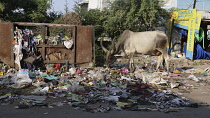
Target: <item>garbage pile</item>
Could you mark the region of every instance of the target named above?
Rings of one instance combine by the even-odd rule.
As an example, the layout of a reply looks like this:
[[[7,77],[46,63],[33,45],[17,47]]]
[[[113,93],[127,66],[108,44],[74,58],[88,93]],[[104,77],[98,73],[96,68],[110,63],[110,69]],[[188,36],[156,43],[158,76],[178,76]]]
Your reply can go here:
[[[64,35],[65,34],[60,33],[55,36],[47,37],[46,36],[44,40],[41,35],[34,34],[32,30],[26,29],[18,29],[18,27],[16,27],[16,29],[14,32],[14,38],[13,43],[14,45],[13,50],[15,57],[15,62],[18,66],[19,69],[23,68],[32,69],[42,68],[43,63],[41,53],[38,49],[37,46],[41,44],[46,43],[49,45],[54,45],[52,46],[59,45],[63,45],[68,49],[72,49],[73,45],[74,42],[73,42],[72,38],[69,37]],[[46,58],[49,60],[53,60],[53,57],[50,55],[55,55],[57,59],[62,59],[61,56],[61,54],[59,52],[57,55],[53,53],[54,54],[50,54],[46,55]]]
[[[18,104],[15,108],[19,109],[24,108],[30,108],[35,106],[39,106],[51,108],[58,106],[69,105],[73,107],[77,110],[81,110],[94,113],[97,112],[107,112],[111,110],[115,110],[122,111],[120,110],[143,111],[152,111],[171,112],[178,111],[186,107],[198,107],[200,104],[190,102],[187,98],[183,97],[177,94],[166,88],[174,88],[182,86],[188,86],[184,84],[186,80],[192,80],[197,82],[209,80],[204,76],[209,76],[209,68],[202,70],[196,70],[193,68],[176,68],[173,73],[159,72],[149,72],[144,69],[138,69],[132,73],[125,67],[118,68],[107,68],[97,67],[77,68],[71,67],[68,71],[64,72],[59,69],[54,69],[54,71],[48,70],[32,70],[24,69],[16,70],[12,68],[8,69],[5,73],[5,67],[1,66],[0,86],[1,90],[10,90],[6,92],[1,92],[0,97],[1,106],[11,104],[16,101]],[[63,98],[62,101],[54,103],[46,101],[50,98],[52,99]],[[187,73],[190,75],[185,78],[178,77],[180,73]],[[204,77],[196,77],[194,73],[198,73]],[[20,92],[22,90],[28,90],[26,93]]]

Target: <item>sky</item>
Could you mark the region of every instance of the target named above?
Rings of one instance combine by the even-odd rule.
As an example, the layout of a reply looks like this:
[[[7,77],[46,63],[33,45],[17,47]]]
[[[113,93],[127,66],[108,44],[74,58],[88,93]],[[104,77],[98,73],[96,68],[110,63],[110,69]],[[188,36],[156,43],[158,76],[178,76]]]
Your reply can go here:
[[[64,13],[65,12],[64,9],[64,5],[66,4],[66,0],[53,0],[53,5],[52,7],[53,11],[60,11]],[[177,0],[178,2],[177,4],[178,8],[183,9],[192,9],[193,7],[193,1],[195,0]],[[209,10],[210,12],[210,0],[197,0],[196,6],[197,10]],[[72,8],[74,7],[75,1],[79,1],[77,0],[67,0],[68,5],[69,9],[69,11],[73,11]]]
[[[75,2],[73,2],[78,0],[76,0],[52,0],[52,5],[53,3],[52,10],[55,11],[60,11],[64,13],[65,12],[64,7],[65,9],[64,5],[65,7],[66,1],[68,1],[67,2],[69,9],[67,10],[72,11],[74,11],[72,9],[74,6]]]
[[[199,10],[206,10],[210,11],[210,0],[197,0],[196,5],[196,9]],[[178,8],[183,9],[192,9],[193,7],[194,0],[176,0],[178,1],[178,5],[177,3]]]

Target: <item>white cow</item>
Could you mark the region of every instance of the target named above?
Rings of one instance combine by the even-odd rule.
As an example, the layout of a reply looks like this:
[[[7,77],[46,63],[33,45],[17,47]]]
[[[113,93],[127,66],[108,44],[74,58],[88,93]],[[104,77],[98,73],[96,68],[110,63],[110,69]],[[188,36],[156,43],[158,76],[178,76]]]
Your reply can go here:
[[[109,66],[115,62],[117,58],[113,55],[119,54],[122,51],[127,55],[129,56],[129,69],[132,71],[134,71],[134,55],[135,53],[140,54],[151,55],[158,54],[158,61],[156,69],[158,69],[160,65],[164,58],[165,60],[167,71],[169,71],[169,66],[168,61],[169,57],[167,51],[167,44],[168,38],[166,34],[164,32],[160,31],[155,31],[137,32],[133,32],[129,30],[125,30],[122,34],[119,40],[116,44],[115,46],[113,42],[112,41],[113,49],[111,50],[107,50],[103,45],[101,40],[101,43],[100,43],[103,50],[107,53],[106,56],[106,65]]]

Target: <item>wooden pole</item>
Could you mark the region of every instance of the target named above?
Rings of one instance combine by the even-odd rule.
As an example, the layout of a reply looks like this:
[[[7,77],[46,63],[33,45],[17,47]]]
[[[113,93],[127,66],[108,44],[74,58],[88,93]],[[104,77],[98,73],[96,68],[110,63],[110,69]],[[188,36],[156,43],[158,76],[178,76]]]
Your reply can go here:
[[[194,0],[193,8],[194,10],[196,6],[196,2],[198,1]]]

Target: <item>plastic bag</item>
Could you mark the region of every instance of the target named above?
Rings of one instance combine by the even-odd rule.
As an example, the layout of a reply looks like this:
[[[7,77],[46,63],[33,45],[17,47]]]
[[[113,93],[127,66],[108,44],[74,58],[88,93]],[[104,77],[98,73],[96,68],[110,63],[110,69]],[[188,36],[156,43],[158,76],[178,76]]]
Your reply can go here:
[[[63,42],[65,43],[64,44],[67,49],[68,49],[72,48],[73,44],[73,41],[71,40],[67,40]]]
[[[11,85],[11,87],[16,88],[23,88],[32,84],[32,80],[29,78],[29,74],[28,70],[23,69],[19,70],[19,71],[16,77],[15,76],[13,81],[15,82],[13,83],[15,84]]]

